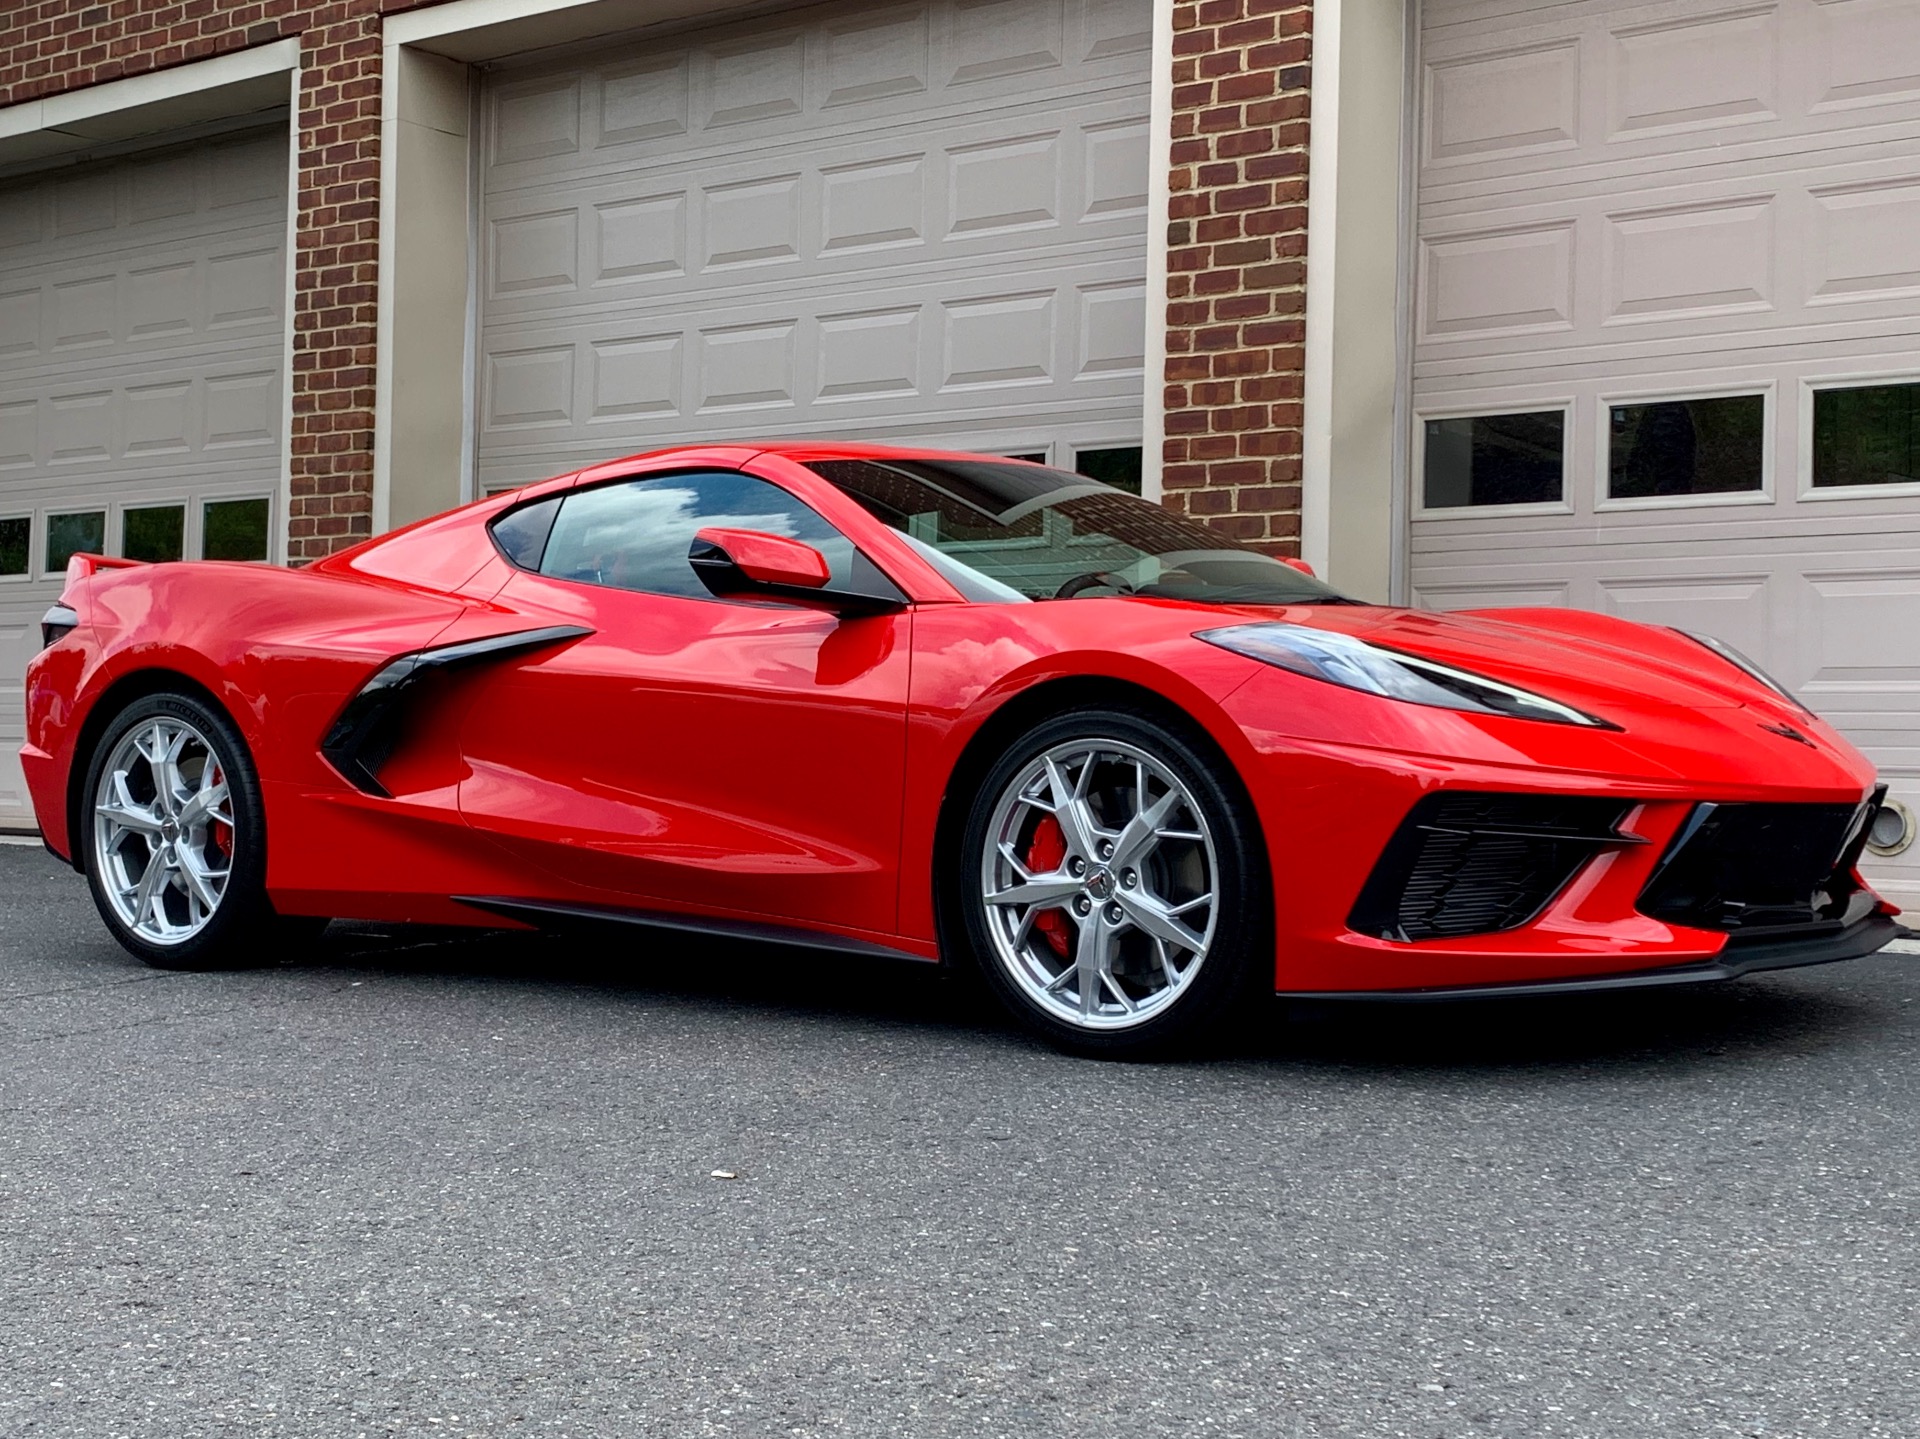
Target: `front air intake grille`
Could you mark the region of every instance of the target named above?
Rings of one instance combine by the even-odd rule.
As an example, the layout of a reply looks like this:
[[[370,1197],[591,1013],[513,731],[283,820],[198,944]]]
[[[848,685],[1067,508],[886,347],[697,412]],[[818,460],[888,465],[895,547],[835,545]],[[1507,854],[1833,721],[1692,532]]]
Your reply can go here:
[[[1829,923],[1843,918],[1858,887],[1852,875],[1879,795],[1865,804],[1701,804],[1695,808],[1637,902],[1639,911],[1664,922],[1737,933]]]
[[[1615,830],[1630,805],[1616,800],[1591,797],[1450,792],[1431,795],[1417,802],[1384,850],[1347,922],[1355,931],[1398,941],[1438,939],[1513,930],[1532,921],[1602,847],[1642,842]]]

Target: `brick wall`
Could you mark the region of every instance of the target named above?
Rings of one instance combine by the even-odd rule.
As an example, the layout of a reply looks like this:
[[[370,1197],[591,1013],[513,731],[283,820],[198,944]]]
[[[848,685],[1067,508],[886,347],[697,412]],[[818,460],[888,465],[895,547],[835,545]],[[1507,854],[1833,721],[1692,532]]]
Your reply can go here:
[[[1167,503],[1279,554],[1299,554],[1311,0],[1180,0],[1175,9],[1164,484]]]
[[[1165,465],[1167,503],[1281,553],[1298,553],[1310,0],[1179,0],[1176,10]],[[0,15],[0,106],[299,34],[303,64],[295,267],[291,558],[312,559],[370,533],[376,325],[380,16],[434,0],[13,0]]]

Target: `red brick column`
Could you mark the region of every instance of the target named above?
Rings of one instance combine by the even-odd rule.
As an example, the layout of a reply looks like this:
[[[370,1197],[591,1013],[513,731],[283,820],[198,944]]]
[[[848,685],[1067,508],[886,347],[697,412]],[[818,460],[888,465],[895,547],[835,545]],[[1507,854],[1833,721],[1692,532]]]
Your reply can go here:
[[[312,560],[371,535],[377,307],[381,36],[373,0],[345,0],[315,12],[302,36],[297,215],[292,245],[295,271],[292,460],[289,559]]]
[[[1279,554],[1299,554],[1311,0],[1178,0],[1175,13],[1165,408],[1164,489],[1166,503]]]

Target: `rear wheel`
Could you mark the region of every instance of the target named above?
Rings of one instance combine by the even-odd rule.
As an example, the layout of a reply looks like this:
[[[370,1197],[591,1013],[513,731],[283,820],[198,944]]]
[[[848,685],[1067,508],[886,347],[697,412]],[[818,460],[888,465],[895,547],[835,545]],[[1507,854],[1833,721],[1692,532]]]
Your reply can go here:
[[[1194,739],[1150,714],[1117,708],[1081,711],[1042,723],[1009,748],[988,774],[971,807],[964,842],[963,908],[972,945],[988,982],[1016,1016],[1049,1041],[1077,1053],[1139,1057],[1182,1049],[1217,1033],[1272,967],[1264,861],[1250,809],[1233,777]]]
[[[87,781],[87,872],[95,903],[114,936],[135,955],[158,968],[205,969],[271,962],[292,941],[316,937],[324,920],[281,920],[272,910],[265,893],[265,826],[258,782],[245,746],[230,720],[196,697],[171,692],[137,698],[111,723],[94,755]]]

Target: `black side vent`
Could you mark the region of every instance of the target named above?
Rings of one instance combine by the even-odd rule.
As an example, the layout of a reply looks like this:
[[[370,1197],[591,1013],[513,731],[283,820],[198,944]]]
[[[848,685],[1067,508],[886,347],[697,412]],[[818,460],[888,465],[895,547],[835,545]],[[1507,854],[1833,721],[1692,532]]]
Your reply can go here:
[[[1714,930],[1746,932],[1832,923],[1845,917],[1856,888],[1852,874],[1882,790],[1865,804],[1700,804],[1692,813],[1638,901],[1638,910],[1661,921]]]
[[[1430,795],[1416,803],[1381,855],[1347,922],[1355,931],[1403,942],[1515,930],[1533,920],[1600,848],[1645,842],[1615,829],[1631,806],[1619,800],[1592,797],[1449,792]]]
[[[592,634],[593,630],[578,626],[552,626],[451,644],[399,656],[380,669],[348,699],[321,742],[321,751],[334,768],[360,791],[387,798],[390,793],[380,781],[379,772],[399,741],[409,699],[434,677],[457,668],[506,659]]]

